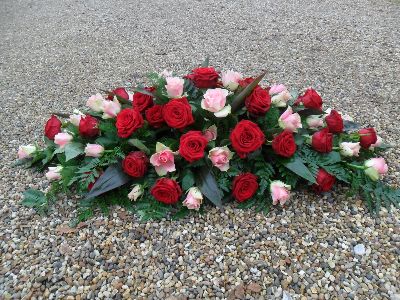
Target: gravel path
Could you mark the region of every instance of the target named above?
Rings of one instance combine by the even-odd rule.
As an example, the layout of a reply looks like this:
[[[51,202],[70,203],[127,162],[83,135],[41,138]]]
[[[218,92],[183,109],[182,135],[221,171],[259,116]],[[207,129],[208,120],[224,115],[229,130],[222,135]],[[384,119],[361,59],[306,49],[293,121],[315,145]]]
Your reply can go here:
[[[41,137],[43,124],[53,110],[69,112],[83,104],[86,98],[100,89],[129,84],[142,78],[147,71],[169,68],[183,73],[209,55],[216,67],[233,68],[246,74],[255,74],[267,68],[269,80],[300,88],[314,85],[328,104],[353,116],[359,123],[374,125],[388,142],[395,143],[400,139],[399,121],[400,27],[400,4],[397,0],[389,1],[344,0],[274,1],[151,0],[147,1],[119,0],[90,1],[67,0],[1,0],[0,5],[0,124],[1,128],[0,225],[0,299],[57,299],[106,299],[110,298],[161,299],[209,298],[214,299],[326,299],[400,299],[400,211],[382,212],[379,218],[372,218],[359,199],[345,199],[346,190],[341,187],[321,198],[305,192],[297,193],[286,210],[274,209],[268,217],[249,211],[240,211],[231,206],[223,212],[214,209],[204,216],[173,222],[165,221],[142,224],[119,208],[106,218],[99,214],[78,230],[68,230],[67,223],[75,214],[76,199],[61,199],[49,216],[44,218],[19,205],[21,193],[28,187],[45,189],[48,184],[39,173],[9,167],[19,145],[33,142]],[[395,147],[386,154],[391,167],[387,181],[399,185],[400,151]],[[361,256],[354,253],[354,246],[364,244],[366,251]]]

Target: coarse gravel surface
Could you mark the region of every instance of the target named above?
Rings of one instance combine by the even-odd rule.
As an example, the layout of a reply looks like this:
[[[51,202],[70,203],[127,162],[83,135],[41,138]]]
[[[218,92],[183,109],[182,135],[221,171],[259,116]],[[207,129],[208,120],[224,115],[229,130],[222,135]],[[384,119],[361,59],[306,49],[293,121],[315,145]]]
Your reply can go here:
[[[19,145],[31,143],[41,138],[44,124],[52,111],[70,112],[83,105],[87,97],[103,89],[140,82],[147,72],[167,68],[183,74],[199,63],[208,55],[215,66],[222,69],[232,68],[245,74],[255,75],[265,68],[268,81],[284,83],[291,88],[315,87],[321,94],[326,104],[352,116],[360,123],[374,126],[388,143],[396,144],[400,138],[400,17],[399,1],[355,0],[266,1],[156,0],[141,1],[125,0],[82,1],[74,0],[1,0],[0,5],[0,135],[1,143],[0,216],[0,299],[208,299],[400,299],[400,211],[382,211],[378,218],[372,217],[358,198],[347,199],[345,187],[339,187],[322,197],[303,191],[297,192],[286,209],[274,208],[267,217],[249,210],[241,211],[230,205],[224,212],[212,208],[207,214],[182,220],[141,223],[121,209],[115,209],[109,217],[98,214],[78,229],[68,229],[68,222],[76,213],[76,199],[60,199],[47,217],[42,218],[29,209],[20,206],[21,194],[28,187],[45,189],[48,185],[43,175],[11,166]],[[385,179],[395,185],[400,185],[400,151],[398,147],[387,151],[390,173]]]

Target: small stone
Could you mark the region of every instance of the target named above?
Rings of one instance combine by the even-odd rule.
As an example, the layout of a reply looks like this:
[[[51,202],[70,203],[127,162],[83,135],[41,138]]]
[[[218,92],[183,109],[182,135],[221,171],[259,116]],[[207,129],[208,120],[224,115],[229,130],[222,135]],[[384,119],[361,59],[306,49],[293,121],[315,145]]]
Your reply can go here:
[[[365,246],[362,244],[357,244],[354,248],[354,250],[353,248],[355,254],[358,255],[364,255],[366,251]]]

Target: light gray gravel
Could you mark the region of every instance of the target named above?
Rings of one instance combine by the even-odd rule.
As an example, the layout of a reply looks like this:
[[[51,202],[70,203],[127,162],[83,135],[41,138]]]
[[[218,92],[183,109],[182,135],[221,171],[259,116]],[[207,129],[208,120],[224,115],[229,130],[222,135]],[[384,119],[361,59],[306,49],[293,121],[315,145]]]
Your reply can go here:
[[[231,206],[223,213],[215,209],[203,216],[175,222],[165,221],[142,224],[119,208],[106,218],[99,214],[77,231],[68,230],[66,226],[75,213],[76,199],[62,199],[46,219],[19,205],[21,194],[27,187],[44,189],[47,185],[43,177],[30,171],[9,168],[19,145],[34,142],[41,137],[43,124],[52,111],[69,112],[83,104],[87,97],[100,90],[141,80],[146,72],[168,68],[184,73],[209,55],[215,66],[254,75],[263,69],[268,70],[268,80],[300,88],[312,85],[322,94],[327,104],[353,116],[358,122],[375,126],[389,143],[399,143],[400,87],[400,5],[399,1],[331,0],[292,1],[276,0],[260,1],[106,0],[102,1],[54,0],[49,1],[1,0],[0,5],[0,125],[1,129],[0,224],[0,298],[29,299],[106,299],[110,298],[163,299],[209,298],[214,299],[282,299],[283,293],[297,299],[399,299],[400,212],[382,212],[378,219],[371,217],[358,199],[346,199],[344,189],[340,187],[322,198],[303,192],[296,195],[286,210],[274,209],[268,217],[249,211],[240,211]],[[399,186],[400,150],[395,147],[386,154],[390,165],[389,181]],[[365,255],[356,255],[353,248],[359,244],[365,245]]]

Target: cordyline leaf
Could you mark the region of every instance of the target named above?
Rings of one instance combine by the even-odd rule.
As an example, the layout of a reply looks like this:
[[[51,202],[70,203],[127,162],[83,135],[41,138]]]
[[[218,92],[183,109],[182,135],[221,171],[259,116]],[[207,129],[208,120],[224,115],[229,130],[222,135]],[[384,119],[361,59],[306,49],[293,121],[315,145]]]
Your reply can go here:
[[[300,116],[304,118],[309,116],[312,115],[320,115],[324,113],[321,110],[309,108],[304,108],[306,109],[302,109],[296,112],[300,115]]]
[[[358,123],[351,121],[344,120],[343,122],[344,128],[344,132],[348,133],[356,131],[360,128],[360,125]]]
[[[256,78],[239,93],[233,100],[231,105],[232,111],[232,113],[240,109],[244,104],[244,102],[247,96],[249,96],[254,89],[256,87],[266,74],[266,71],[260,75]]]
[[[208,55],[201,65],[201,67],[208,67],[209,65],[209,57]]]
[[[222,202],[221,202],[223,195],[222,191],[218,187],[218,185],[212,172],[207,166],[198,167],[195,172],[194,171],[196,184],[204,196],[208,198],[211,202],[219,208],[222,208]]]
[[[316,181],[313,175],[310,171],[304,164],[300,158],[300,157],[295,156],[297,157],[292,157],[291,159],[284,162],[284,166],[299,176],[314,184],[316,183]]]
[[[134,92],[137,92],[148,95],[152,97],[155,97],[153,93],[144,89],[138,88],[133,89]]]
[[[63,118],[69,118],[70,116],[69,114],[57,112],[52,112],[51,115],[55,115]]]
[[[143,144],[143,142],[138,139],[130,139],[129,138],[128,143],[131,145],[137,148],[142,151],[148,155],[150,154],[150,150]]]
[[[86,196],[84,200],[90,199],[114,189],[124,185],[124,184],[128,183],[131,179],[128,175],[123,172],[122,168],[121,163],[117,163],[109,166],[96,182],[91,190]]]

